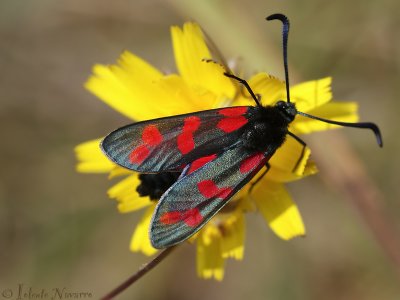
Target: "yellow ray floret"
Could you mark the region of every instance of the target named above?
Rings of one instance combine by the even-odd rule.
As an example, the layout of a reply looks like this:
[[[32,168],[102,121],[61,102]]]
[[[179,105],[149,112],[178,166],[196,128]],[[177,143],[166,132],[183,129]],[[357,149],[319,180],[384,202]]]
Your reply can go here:
[[[111,171],[116,165],[110,161],[102,152],[99,146],[101,139],[96,139],[82,143],[75,147],[75,152],[78,162],[76,168],[78,172],[87,173],[106,173]]]
[[[281,183],[276,183],[270,182],[262,186],[256,186],[253,190],[251,196],[256,203],[259,210],[273,231],[282,239],[287,240],[297,236],[301,236],[305,235],[305,227],[298,209],[295,203],[292,201],[290,196]]]

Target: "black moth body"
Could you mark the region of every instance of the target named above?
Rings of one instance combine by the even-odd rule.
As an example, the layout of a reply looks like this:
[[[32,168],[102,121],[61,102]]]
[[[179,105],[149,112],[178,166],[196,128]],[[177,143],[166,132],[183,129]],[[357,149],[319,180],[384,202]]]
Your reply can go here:
[[[288,103],[283,101],[279,101],[273,106],[257,106],[251,108],[252,112],[246,130],[242,135],[243,145],[246,149],[252,150],[273,152],[283,144],[286,138],[289,124],[294,120],[297,112],[294,103]]]

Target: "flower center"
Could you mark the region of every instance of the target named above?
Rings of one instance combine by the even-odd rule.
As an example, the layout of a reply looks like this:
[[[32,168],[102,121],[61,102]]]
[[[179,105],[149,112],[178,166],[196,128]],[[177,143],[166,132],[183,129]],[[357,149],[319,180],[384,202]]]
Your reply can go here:
[[[140,196],[144,197],[145,196],[149,196],[151,200],[159,200],[162,195],[166,192],[168,188],[174,184],[177,180],[181,172],[162,172],[164,173],[148,174],[140,174],[139,179],[141,182],[137,187],[136,191],[138,192]]]

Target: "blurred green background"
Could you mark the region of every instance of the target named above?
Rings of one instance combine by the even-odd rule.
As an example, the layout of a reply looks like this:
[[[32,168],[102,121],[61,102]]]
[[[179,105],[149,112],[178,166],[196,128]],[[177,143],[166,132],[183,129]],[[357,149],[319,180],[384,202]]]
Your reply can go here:
[[[292,83],[330,76],[334,77],[333,88],[335,99],[359,101],[361,119],[378,122],[384,135],[385,147],[379,150],[371,133],[350,129],[342,130],[384,196],[384,204],[395,228],[400,226],[399,126],[400,2],[393,0],[307,1],[213,0],[196,1],[94,0],[1,0],[0,5],[0,132],[1,136],[0,227],[0,299],[6,299],[1,292],[10,288],[16,291],[18,284],[35,289],[66,288],[70,291],[92,292],[94,298],[99,298],[131,274],[150,258],[129,252],[128,247],[132,232],[142,213],[119,215],[114,202],[106,197],[106,190],[113,184],[103,175],[76,174],[73,149],[78,143],[101,136],[128,121],[82,88],[94,63],[113,64],[124,49],[130,50],[166,72],[175,70],[168,26],[191,20],[198,21],[213,39],[227,58],[239,59],[241,67],[248,76],[260,70],[282,77],[280,26],[265,22],[264,17],[276,12],[287,13],[292,23],[289,45],[289,57],[292,73]],[[399,271],[379,246],[357,210],[325,180],[320,175],[290,185],[289,189],[300,207],[307,229],[307,237],[285,243],[274,236],[259,215],[249,215],[244,262],[228,261],[224,282],[205,281],[197,278],[195,270],[195,246],[183,245],[164,262],[122,295],[119,299],[312,299],[400,299]]]

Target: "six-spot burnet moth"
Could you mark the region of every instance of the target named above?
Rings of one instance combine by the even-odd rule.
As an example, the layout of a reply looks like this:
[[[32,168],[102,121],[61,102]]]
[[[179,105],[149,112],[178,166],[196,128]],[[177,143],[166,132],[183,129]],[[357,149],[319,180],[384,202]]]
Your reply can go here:
[[[372,123],[350,123],[327,120],[298,111],[290,99],[287,57],[287,42],[289,30],[289,22],[286,16],[279,14],[268,16],[267,20],[280,20],[283,24],[283,55],[286,85],[287,101],[279,101],[273,106],[263,106],[246,81],[228,72],[224,75],[242,83],[255,101],[256,106],[245,106],[221,108],[139,122],[117,129],[104,138],[100,146],[109,159],[121,166],[142,173],[177,172],[180,176],[162,195],[157,205],[151,221],[150,236],[152,245],[156,248],[165,248],[184,241],[198,231],[246,184],[265,166],[269,169],[268,161],[275,152],[284,142],[287,136],[293,138],[305,148],[306,143],[288,130],[289,124],[299,115],[336,125],[371,129],[375,134],[378,144],[382,147],[382,138],[378,127]]]

